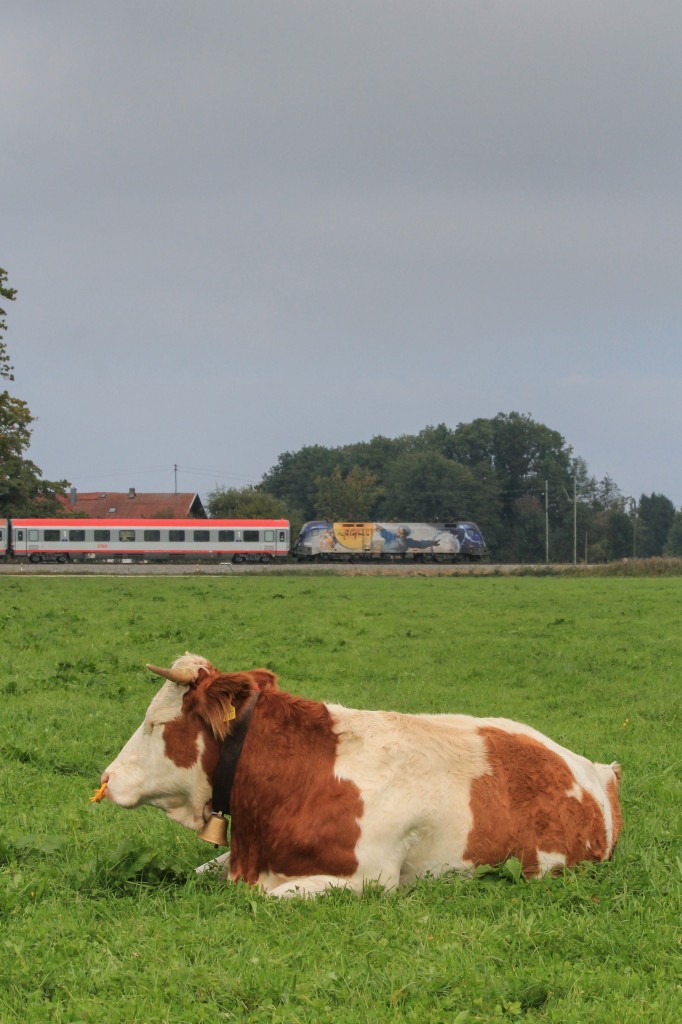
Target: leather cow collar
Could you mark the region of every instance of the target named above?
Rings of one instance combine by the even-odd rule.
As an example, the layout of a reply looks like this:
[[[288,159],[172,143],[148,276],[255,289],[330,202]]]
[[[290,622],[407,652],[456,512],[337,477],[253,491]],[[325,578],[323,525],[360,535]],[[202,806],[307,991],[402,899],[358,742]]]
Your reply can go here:
[[[235,719],[231,732],[226,736],[222,744],[218,763],[214,775],[211,801],[213,814],[229,815],[231,794],[237,767],[245,739],[256,704],[260,695],[260,691],[254,691],[247,700],[240,716]]]

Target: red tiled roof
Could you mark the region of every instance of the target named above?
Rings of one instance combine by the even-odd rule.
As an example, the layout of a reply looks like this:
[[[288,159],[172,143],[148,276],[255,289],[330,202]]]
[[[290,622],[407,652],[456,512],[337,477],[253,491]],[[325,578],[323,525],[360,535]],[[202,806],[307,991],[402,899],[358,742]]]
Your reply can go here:
[[[71,494],[61,495],[59,499],[66,513],[84,515],[90,518],[206,518],[206,513],[198,493],[140,493],[131,488],[128,492],[102,492],[80,493],[73,489]]]

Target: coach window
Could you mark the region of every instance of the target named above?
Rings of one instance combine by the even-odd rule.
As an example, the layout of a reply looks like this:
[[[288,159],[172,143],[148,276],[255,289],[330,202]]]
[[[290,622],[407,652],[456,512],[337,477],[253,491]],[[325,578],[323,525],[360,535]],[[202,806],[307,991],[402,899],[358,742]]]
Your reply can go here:
[[[57,529],[45,529],[44,531],[43,538],[45,542],[49,541],[53,542],[55,541],[59,541],[60,537],[59,530]]]
[[[234,530],[219,530],[218,535],[218,542],[223,543],[229,542],[230,543],[234,542],[235,538],[235,534]]]
[[[260,538],[259,531],[257,530],[244,530],[244,542],[258,542]]]
[[[284,543],[286,539],[285,531],[280,531],[279,534],[279,542],[280,542]]]
[[[169,530],[169,542],[185,542],[185,530]]]
[[[74,542],[85,542],[85,530],[69,530],[69,541]]]
[[[144,530],[144,542],[160,542],[160,530]]]
[[[119,531],[119,542],[128,543],[135,542],[136,538],[136,534],[135,530],[123,529]]]
[[[195,542],[210,542],[210,530],[195,530],[193,534],[193,538]]]
[[[270,542],[274,543],[274,530],[265,530],[264,533],[264,542]]]
[[[28,538],[29,542],[37,542],[39,539],[39,531],[35,529],[30,529],[28,532]]]
[[[110,531],[108,530],[94,529],[94,542],[110,542]]]

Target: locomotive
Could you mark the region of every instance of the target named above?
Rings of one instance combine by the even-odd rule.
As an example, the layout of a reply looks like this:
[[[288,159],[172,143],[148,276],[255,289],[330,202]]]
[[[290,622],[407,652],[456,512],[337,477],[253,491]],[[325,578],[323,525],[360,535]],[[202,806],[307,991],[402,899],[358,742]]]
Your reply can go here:
[[[487,554],[487,547],[480,530],[473,522],[465,521],[438,523],[394,522],[334,522],[325,520],[305,522],[292,550],[293,556],[300,560],[355,560],[362,559],[436,561],[478,561]]]
[[[282,519],[146,519],[14,518],[0,520],[0,557],[32,562],[134,561],[281,562],[290,556],[297,561],[413,560],[418,561],[478,561],[489,553],[481,532],[473,522],[422,523],[408,522],[338,522],[319,520],[305,522],[296,541],[291,546],[290,523]]]

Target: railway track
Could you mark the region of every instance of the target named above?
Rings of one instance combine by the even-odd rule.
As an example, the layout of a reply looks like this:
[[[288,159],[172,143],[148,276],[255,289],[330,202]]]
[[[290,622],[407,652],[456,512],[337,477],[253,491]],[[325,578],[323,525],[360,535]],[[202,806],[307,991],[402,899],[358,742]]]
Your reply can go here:
[[[166,577],[177,576],[188,577],[271,575],[411,576],[498,576],[522,573],[531,575],[562,572],[576,567],[572,565],[530,565],[483,563],[423,563],[405,562],[383,563],[377,562],[357,563],[292,563],[270,564],[250,563],[235,565],[231,563],[78,563],[74,564],[40,563],[34,564],[0,563],[0,576],[35,577],[43,576],[64,577]]]

